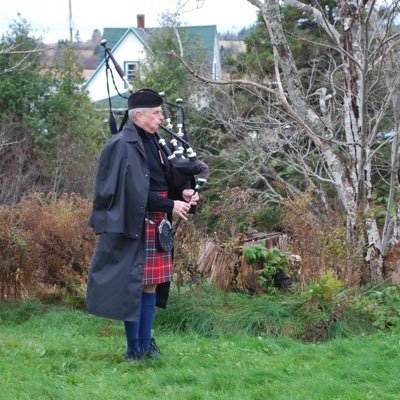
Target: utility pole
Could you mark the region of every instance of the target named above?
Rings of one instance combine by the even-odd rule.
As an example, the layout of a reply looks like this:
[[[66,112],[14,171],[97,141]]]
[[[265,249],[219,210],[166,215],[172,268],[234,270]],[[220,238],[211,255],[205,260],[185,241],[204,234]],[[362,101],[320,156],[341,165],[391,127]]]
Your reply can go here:
[[[71,45],[73,42],[73,34],[72,11],[72,6],[71,1],[73,0],[69,0],[69,22],[70,40]]]

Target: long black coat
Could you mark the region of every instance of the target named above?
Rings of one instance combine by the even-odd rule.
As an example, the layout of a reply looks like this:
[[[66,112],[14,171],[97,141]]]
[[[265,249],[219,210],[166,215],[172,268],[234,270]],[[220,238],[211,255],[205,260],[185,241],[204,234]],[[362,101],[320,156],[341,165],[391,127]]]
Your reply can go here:
[[[93,204],[93,210],[89,223],[100,236],[97,243],[89,271],[87,293],[87,308],[89,313],[113,319],[132,321],[137,320],[137,315],[141,294],[144,257],[144,222],[149,186],[149,170],[143,144],[134,126],[130,124],[125,126],[122,132],[114,136],[106,143],[101,154],[95,184],[95,190]]]
[[[123,131],[115,135],[105,144],[100,157],[96,178],[93,205],[93,210],[89,223],[94,229],[96,234],[107,233],[121,233],[133,239],[142,238],[144,221],[150,181],[150,174],[143,144],[133,124],[131,124],[124,127]]]

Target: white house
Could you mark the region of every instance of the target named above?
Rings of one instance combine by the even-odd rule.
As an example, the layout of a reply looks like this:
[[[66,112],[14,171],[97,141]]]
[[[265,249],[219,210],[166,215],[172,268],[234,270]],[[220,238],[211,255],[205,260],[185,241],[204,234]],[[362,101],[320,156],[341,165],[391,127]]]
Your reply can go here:
[[[120,39],[114,45],[108,41],[106,43],[107,48],[112,44],[111,53],[124,72],[124,74],[129,81],[133,80],[139,64],[145,60],[144,40],[137,34],[136,30],[132,28],[128,28],[124,32]],[[100,47],[96,52],[102,53],[102,60],[94,72],[86,82],[86,86],[89,92],[91,100],[95,102],[101,101],[108,98],[105,55],[104,57],[105,49]],[[118,93],[125,93],[127,88],[117,71],[111,59],[109,63],[110,70],[114,78],[113,82],[112,76],[108,73],[109,87],[111,97],[118,95]],[[102,37],[107,40],[105,35]],[[115,81],[116,88],[113,86]]]
[[[143,27],[136,28],[105,28],[103,34],[103,40],[106,40],[106,47],[110,49],[112,55],[121,68],[129,83],[134,82],[135,75],[139,68],[139,65],[145,61],[146,53],[146,38],[151,30],[163,28],[146,29]],[[112,61],[109,61],[109,66],[114,78],[114,82],[110,74],[108,74],[108,90],[107,87],[105,52],[104,47],[100,46],[96,49],[100,61],[98,67],[86,81],[86,87],[92,100],[99,103],[108,104],[109,94],[113,103],[113,108],[125,108],[126,101],[118,95],[118,92],[123,95],[127,96],[127,90],[128,86],[120,77]],[[181,33],[187,35],[190,39],[196,40],[196,44],[200,46],[201,50],[206,56],[206,61],[210,74],[209,78],[218,79],[221,77],[221,61],[216,26],[210,25],[208,26],[187,26],[177,28]],[[144,26],[144,24],[139,25],[139,15],[138,17],[138,26]]]

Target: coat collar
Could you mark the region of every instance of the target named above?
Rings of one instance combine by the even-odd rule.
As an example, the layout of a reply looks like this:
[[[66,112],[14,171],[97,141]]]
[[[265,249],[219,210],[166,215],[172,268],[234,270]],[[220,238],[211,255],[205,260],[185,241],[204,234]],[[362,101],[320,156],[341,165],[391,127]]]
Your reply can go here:
[[[134,124],[131,123],[126,125],[125,126],[123,130],[123,131],[126,137],[127,142],[135,142],[139,141],[140,137],[134,125]]]
[[[144,159],[147,159],[144,148],[143,143],[138,133],[136,128],[133,123],[124,126],[123,131],[122,131],[126,138],[126,142],[129,143],[134,143],[139,152]]]

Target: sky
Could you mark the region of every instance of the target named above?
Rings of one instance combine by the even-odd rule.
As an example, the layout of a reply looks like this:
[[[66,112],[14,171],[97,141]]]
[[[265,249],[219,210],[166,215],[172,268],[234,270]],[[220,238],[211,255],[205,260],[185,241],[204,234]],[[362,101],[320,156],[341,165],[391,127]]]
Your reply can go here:
[[[161,14],[166,11],[175,11],[177,7],[177,0],[114,0],[110,1],[88,0],[71,0],[72,20],[73,32],[79,31],[80,41],[85,41],[91,38],[93,32],[96,28],[102,32],[104,27],[136,27],[136,14],[145,14],[145,27],[158,27]],[[30,24],[32,33],[37,37],[43,37],[44,43],[54,43],[61,39],[69,39],[69,0],[0,0],[0,34],[5,33],[14,20],[18,19],[18,13]],[[179,20],[184,25],[217,25],[218,32],[236,32],[255,23],[258,9],[245,0],[181,0],[180,4],[187,3]],[[195,6],[201,6],[198,10]]]

